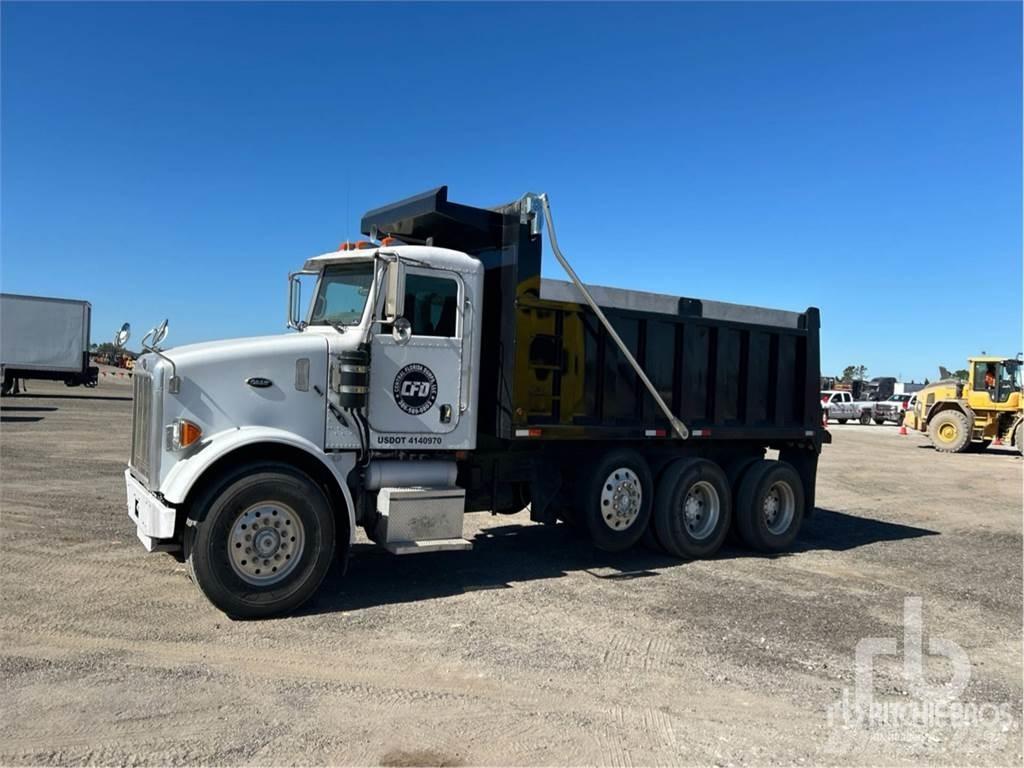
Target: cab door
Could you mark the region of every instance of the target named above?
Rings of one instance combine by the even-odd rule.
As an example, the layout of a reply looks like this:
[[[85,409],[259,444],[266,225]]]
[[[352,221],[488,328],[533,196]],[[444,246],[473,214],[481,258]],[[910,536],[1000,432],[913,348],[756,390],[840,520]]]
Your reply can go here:
[[[395,339],[390,325],[380,325],[372,337],[368,413],[373,445],[380,448],[448,448],[446,437],[456,429],[460,416],[460,403],[463,362],[462,356],[463,314],[460,310],[465,301],[465,289],[461,277],[455,272],[407,266],[404,271],[404,307],[401,315],[410,322],[411,334],[405,342]]]

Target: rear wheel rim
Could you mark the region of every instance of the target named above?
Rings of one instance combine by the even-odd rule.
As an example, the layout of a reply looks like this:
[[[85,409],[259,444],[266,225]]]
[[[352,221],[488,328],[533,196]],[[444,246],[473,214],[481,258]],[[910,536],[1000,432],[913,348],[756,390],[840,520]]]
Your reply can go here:
[[[234,520],[227,542],[229,560],[235,574],[245,582],[253,586],[269,586],[284,580],[297,566],[301,559],[305,543],[305,533],[301,519],[291,507],[278,501],[263,501],[248,507]]]
[[[643,499],[641,483],[637,474],[629,468],[621,467],[612,471],[603,483],[600,496],[600,509],[601,517],[607,527],[616,532],[620,532],[629,528],[638,519]]]
[[[957,438],[958,431],[956,425],[952,422],[945,422],[939,425],[938,434],[939,438],[944,442],[951,443]]]
[[[721,502],[718,492],[711,483],[702,480],[695,483],[690,487],[682,502],[683,524],[689,536],[695,540],[703,540],[711,537],[717,527],[721,512]]]
[[[782,535],[789,529],[795,515],[795,494],[788,483],[781,481],[777,481],[770,486],[763,500],[762,511],[767,529],[771,533],[775,535]]]

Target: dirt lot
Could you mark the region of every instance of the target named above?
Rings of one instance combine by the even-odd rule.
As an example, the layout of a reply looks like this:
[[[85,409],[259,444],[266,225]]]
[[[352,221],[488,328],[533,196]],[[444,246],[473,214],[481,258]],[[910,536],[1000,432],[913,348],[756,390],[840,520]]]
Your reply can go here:
[[[0,763],[431,764],[603,764],[614,765],[860,763],[1020,764],[1022,675],[1022,461],[1010,449],[955,456],[937,455],[920,436],[898,437],[894,427],[835,426],[820,471],[818,508],[791,555],[769,559],[728,548],[714,560],[684,564],[639,550],[617,556],[598,553],[559,527],[532,526],[525,516],[468,518],[475,551],[395,559],[361,544],[346,577],[333,574],[301,616],[276,621],[233,623],[206,603],[171,556],[145,554],[124,511],[123,464],[129,449],[130,389],[105,379],[94,391],[29,383],[30,395],[3,399],[1,437],[3,591],[0,654],[4,691],[0,704]],[[826,713],[854,684],[854,648],[863,637],[903,639],[904,597],[922,598],[927,675],[935,684],[950,678],[950,663],[927,654],[930,637],[961,645],[970,660],[970,680],[959,699],[975,705],[1002,705],[1009,716],[966,727],[849,728]],[[876,662],[873,691],[878,701],[912,701],[898,655]]]

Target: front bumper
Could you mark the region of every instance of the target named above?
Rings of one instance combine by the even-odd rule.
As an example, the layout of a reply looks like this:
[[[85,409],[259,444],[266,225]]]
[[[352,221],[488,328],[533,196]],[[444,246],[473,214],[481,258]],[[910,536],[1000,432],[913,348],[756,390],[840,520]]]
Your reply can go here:
[[[174,537],[177,510],[166,505],[148,490],[131,475],[130,470],[126,469],[125,474],[128,515],[135,522],[137,536],[149,552],[164,551],[174,546],[170,540]]]

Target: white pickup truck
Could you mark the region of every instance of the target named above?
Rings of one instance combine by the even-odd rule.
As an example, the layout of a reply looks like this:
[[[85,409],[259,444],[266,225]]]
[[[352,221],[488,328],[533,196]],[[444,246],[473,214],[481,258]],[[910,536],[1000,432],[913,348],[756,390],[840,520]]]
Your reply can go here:
[[[850,391],[827,390],[821,392],[821,404],[826,423],[830,420],[836,421],[840,424],[844,424],[851,420],[856,420],[863,424],[870,424],[874,415],[875,401],[855,401]]]

